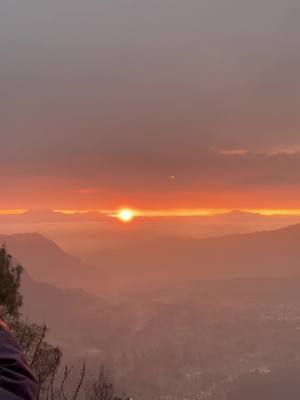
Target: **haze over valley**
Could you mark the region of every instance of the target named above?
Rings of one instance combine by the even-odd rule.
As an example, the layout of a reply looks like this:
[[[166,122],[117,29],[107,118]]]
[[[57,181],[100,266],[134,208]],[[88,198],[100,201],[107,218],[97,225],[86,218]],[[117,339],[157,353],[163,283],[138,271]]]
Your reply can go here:
[[[100,250],[97,254],[97,265],[92,266],[67,253],[52,241],[39,234],[26,234],[2,235],[1,240],[18,261],[24,265],[26,273],[21,284],[24,297],[23,313],[33,321],[45,322],[49,329],[49,340],[63,350],[66,358],[76,364],[84,357],[92,370],[102,363],[113,372],[115,383],[119,390],[126,390],[135,398],[148,400],[157,399],[207,398],[220,399],[227,393],[228,399],[238,390],[242,391],[245,373],[255,381],[254,371],[274,373],[288,367],[298,359],[300,312],[300,275],[299,260],[300,225],[293,225],[279,230],[232,235],[220,238],[194,239],[168,237],[149,243],[121,249]]]
[[[299,400],[300,396],[300,89],[300,0],[0,0],[0,94],[0,327],[9,327],[37,381],[38,399],[29,400]],[[1,345],[0,341],[0,393],[2,389]]]

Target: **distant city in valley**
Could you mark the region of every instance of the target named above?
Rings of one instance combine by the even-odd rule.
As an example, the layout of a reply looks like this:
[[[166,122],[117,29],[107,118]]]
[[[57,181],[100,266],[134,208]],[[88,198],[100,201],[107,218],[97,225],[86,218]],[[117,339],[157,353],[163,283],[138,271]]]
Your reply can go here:
[[[0,0],[0,151],[0,400],[138,400],[300,400],[300,0]]]
[[[32,233],[4,235],[0,238],[10,252],[25,268],[22,284],[24,298],[23,313],[33,321],[46,323],[49,329],[48,340],[63,350],[64,357],[76,365],[84,358],[92,371],[101,365],[112,371],[114,382],[120,393],[126,390],[135,399],[211,399],[215,400],[249,398],[259,395],[262,385],[267,392],[273,386],[286,391],[291,384],[298,385],[296,374],[300,369],[299,359],[300,337],[300,273],[298,263],[299,256],[300,226],[296,224],[277,230],[227,236],[219,238],[197,239],[161,237],[156,241],[136,242],[135,246],[93,252],[93,265],[69,254],[51,240],[39,234]],[[285,378],[288,371],[293,371],[287,382]],[[78,323],[90,329],[78,329]]]

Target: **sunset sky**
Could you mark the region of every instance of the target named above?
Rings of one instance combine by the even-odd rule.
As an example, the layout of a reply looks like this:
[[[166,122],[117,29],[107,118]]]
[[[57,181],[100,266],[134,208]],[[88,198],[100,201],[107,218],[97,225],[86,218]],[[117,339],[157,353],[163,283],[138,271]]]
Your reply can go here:
[[[124,207],[140,210],[274,209],[300,209],[300,69],[299,26],[300,5],[298,0],[93,0],[27,1],[5,0],[0,2],[0,41],[1,57],[0,80],[0,121],[1,143],[0,176],[1,188],[0,209],[103,210],[109,212]]]

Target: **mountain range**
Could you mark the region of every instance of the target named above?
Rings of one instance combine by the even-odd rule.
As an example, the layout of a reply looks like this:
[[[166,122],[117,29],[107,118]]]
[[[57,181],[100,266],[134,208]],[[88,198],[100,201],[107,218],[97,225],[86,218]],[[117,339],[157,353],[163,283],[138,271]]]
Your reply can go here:
[[[10,252],[26,268],[21,285],[24,297],[23,316],[32,321],[45,322],[50,329],[48,339],[52,344],[60,346],[68,360],[86,359],[94,370],[102,362],[116,371],[116,381],[119,387],[125,387],[137,398],[152,399],[180,387],[179,399],[190,389],[192,399],[199,390],[200,380],[211,383],[223,382],[223,371],[229,376],[249,371],[255,368],[287,359],[299,344],[300,268],[298,260],[300,253],[300,224],[279,230],[215,238],[199,239],[164,238],[135,248],[118,249],[97,253],[95,267],[65,252],[52,241],[38,234],[23,234],[0,237]],[[119,297],[111,296],[118,291]]]
[[[37,233],[23,233],[25,234],[0,235],[0,242],[5,243],[8,250],[16,260],[20,262],[30,276],[40,282],[45,282],[56,286],[60,288],[74,289],[78,289],[82,288],[91,293],[98,294],[103,280],[100,270],[85,263],[77,257],[70,255],[64,251],[54,242]]]
[[[106,296],[131,290],[152,288],[198,280],[208,279],[274,277],[291,277],[300,275],[300,266],[299,262],[300,250],[300,224],[278,230],[227,236],[219,238],[193,239],[167,237],[134,247],[100,251],[92,255],[93,265],[85,262],[65,252],[52,241],[38,234],[20,234],[5,236],[0,236],[0,241],[5,242],[8,249],[13,255],[24,267],[30,276],[37,281],[44,282],[66,289],[82,289],[94,295]]]

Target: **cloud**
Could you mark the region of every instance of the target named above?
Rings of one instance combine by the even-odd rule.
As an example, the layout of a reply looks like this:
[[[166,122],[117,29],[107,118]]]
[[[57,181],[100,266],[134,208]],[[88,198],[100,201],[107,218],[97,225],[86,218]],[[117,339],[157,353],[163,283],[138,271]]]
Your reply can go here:
[[[245,149],[232,149],[230,150],[221,150],[220,153],[221,155],[228,156],[244,156],[250,153]]]
[[[274,156],[293,156],[298,155],[300,154],[300,150],[298,146],[294,148],[288,148],[273,150],[267,153],[267,155]]]
[[[279,148],[273,149],[267,150],[269,149],[254,150],[239,148],[241,149],[230,149],[222,150],[218,153],[225,156],[248,156],[246,155],[252,156],[250,155],[267,156],[273,157],[282,156],[293,156],[298,155],[300,154],[300,150],[299,146],[294,146],[296,147],[286,148]]]
[[[234,192],[238,202],[247,180],[269,186],[279,186],[291,176],[289,185],[294,186],[299,168],[300,88],[299,72],[300,66],[298,6],[294,0],[256,0],[243,2],[239,0],[168,1],[85,1],[69,0],[39,3],[29,0],[25,3],[5,2],[0,3],[0,41],[2,56],[0,84],[3,95],[0,100],[0,123],[1,141],[0,178],[2,187],[6,188],[0,199],[3,208],[44,207],[77,209],[79,204],[90,210],[108,203],[147,202],[160,202],[163,207],[174,202],[192,203],[217,201],[231,202]]]

